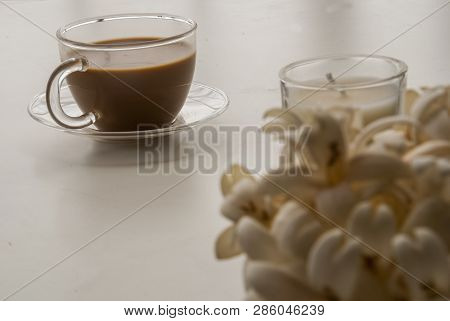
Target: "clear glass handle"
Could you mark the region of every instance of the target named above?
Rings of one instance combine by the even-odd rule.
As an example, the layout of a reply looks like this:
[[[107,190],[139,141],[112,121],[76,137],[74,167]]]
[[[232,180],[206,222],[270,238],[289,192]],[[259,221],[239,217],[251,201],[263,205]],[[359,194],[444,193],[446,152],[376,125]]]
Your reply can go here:
[[[63,127],[74,129],[82,128],[93,124],[97,118],[93,112],[89,112],[77,117],[73,117],[68,115],[63,111],[60,100],[60,89],[65,78],[70,74],[74,72],[83,72],[87,70],[88,66],[87,60],[83,58],[72,58],[65,61],[58,66],[51,75],[47,84],[46,95],[47,106],[50,114],[57,124]]]

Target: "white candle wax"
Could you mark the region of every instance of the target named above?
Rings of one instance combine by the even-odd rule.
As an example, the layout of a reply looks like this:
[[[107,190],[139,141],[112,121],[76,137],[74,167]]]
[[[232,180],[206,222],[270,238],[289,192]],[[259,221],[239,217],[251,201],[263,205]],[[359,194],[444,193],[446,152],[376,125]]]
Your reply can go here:
[[[291,87],[286,89],[284,105],[288,108],[294,106],[293,109],[297,109],[310,108],[319,108],[325,110],[333,108],[352,108],[358,112],[364,125],[369,123],[381,117],[397,114],[400,110],[398,93],[399,93],[398,85],[388,84],[380,86],[361,86],[354,88],[349,87],[353,84],[368,84],[377,80],[374,78],[348,78],[342,81],[337,81],[332,85],[327,86],[318,90],[314,89],[325,85],[328,82],[324,76],[324,79],[307,81],[304,87]],[[310,85],[311,89],[307,88]]]

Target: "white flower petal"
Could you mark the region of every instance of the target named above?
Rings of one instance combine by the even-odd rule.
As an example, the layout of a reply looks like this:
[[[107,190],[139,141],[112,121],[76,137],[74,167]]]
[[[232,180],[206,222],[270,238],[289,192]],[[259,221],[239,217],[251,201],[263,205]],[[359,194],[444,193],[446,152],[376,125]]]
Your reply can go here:
[[[427,122],[424,127],[424,130],[428,136],[434,139],[450,140],[450,121],[449,110],[444,109],[434,115],[431,119],[427,120]]]
[[[322,215],[324,215],[337,225],[343,226],[350,213],[350,212],[356,201],[355,196],[350,186],[345,183],[343,183],[331,188],[323,189],[316,195],[315,203],[317,211]]]
[[[244,167],[240,165],[236,164],[233,164],[226,173],[222,175],[221,182],[221,188],[223,195],[227,195],[231,193],[233,186],[241,180],[245,178],[253,179],[253,178],[248,170]]]
[[[296,114],[289,110],[282,108],[271,108],[264,113],[263,116],[264,120],[269,118],[269,121],[261,128],[266,132],[283,132],[286,128],[299,127],[302,125],[302,121]]]
[[[436,162],[439,173],[444,176],[450,176],[450,159],[442,158],[437,158]]]
[[[407,140],[405,132],[398,130],[391,129],[387,129],[373,136],[373,142],[369,144],[367,148],[364,149],[365,151],[377,153],[389,153],[395,156],[400,156],[413,144]]]
[[[222,259],[229,258],[240,254],[241,251],[235,229],[235,225],[231,225],[223,231],[216,241],[215,249],[216,257]]]
[[[429,155],[446,157],[450,157],[450,142],[446,140],[429,140],[415,147],[409,151],[403,156],[403,160],[407,162],[412,161],[415,157]]]
[[[351,181],[370,180],[378,180],[382,179],[387,180],[391,180],[401,178],[406,178],[411,176],[411,171],[408,165],[398,158],[387,154],[363,153],[365,154],[359,154],[351,158],[349,163],[347,179]]]
[[[413,237],[406,234],[399,234],[393,239],[392,244],[394,258],[397,263],[409,273],[419,280],[425,283],[439,291],[443,291],[447,292],[449,290],[448,259],[447,249],[443,241],[431,229],[420,227],[413,230]],[[405,282],[409,287],[413,299],[417,299],[420,294],[421,284],[415,279],[405,273],[404,278]]]
[[[252,218],[245,216],[237,224],[237,229],[236,229],[241,249],[247,254],[250,259],[257,260],[279,261],[283,259],[281,254],[277,247],[275,239],[271,236],[266,228],[261,224]]]
[[[410,115],[421,122],[426,122],[427,118],[428,118],[430,113],[434,113],[436,110],[443,109],[447,109],[446,102],[446,89],[443,87],[435,87],[437,88],[430,89],[423,92],[420,96],[412,105],[410,111]]]
[[[435,195],[439,195],[444,188],[445,180],[450,177],[446,171],[446,164],[450,167],[450,163],[445,159],[441,158],[437,158],[428,154],[427,156],[419,156],[413,159],[411,163],[411,167],[415,174],[415,178],[419,195],[421,197]]]
[[[405,114],[409,114],[410,112],[411,107],[416,99],[419,97],[419,93],[415,90],[411,89],[407,89],[405,95],[404,108]]]
[[[305,259],[313,243],[323,230],[320,224],[313,215],[309,213],[295,201],[289,201],[282,206],[275,218],[271,228],[271,233],[277,241],[280,249],[284,251],[288,254],[300,258]]]
[[[248,178],[244,178],[238,182],[233,186],[232,192],[225,197],[222,204],[221,209],[221,213],[226,217],[233,221],[237,221],[241,217],[248,214],[243,208],[243,206],[247,206],[250,202],[255,200],[256,196],[256,189],[257,187],[256,182]]]
[[[338,298],[344,300],[349,300],[352,296],[361,268],[361,250],[359,245],[356,241],[346,238],[342,231],[336,229],[332,229],[321,236],[313,246],[307,260],[307,275],[311,286],[320,291],[329,291]]]
[[[265,300],[287,300],[291,301],[298,300],[323,300],[324,298],[305,284],[275,264],[271,264],[266,262],[250,262],[246,270],[245,277],[251,289],[253,289],[262,296]]]
[[[381,132],[389,129],[395,126],[401,125],[405,126],[405,132],[416,135],[421,131],[420,123],[410,116],[404,115],[396,115],[394,116],[383,117],[376,120],[364,127],[362,131],[354,138],[351,144],[351,153],[355,155],[359,154],[374,137],[376,135]]]
[[[447,202],[438,197],[433,196],[420,202],[415,206],[403,226],[403,231],[408,232],[412,231],[417,227],[427,227],[433,230],[445,243],[448,249],[450,249],[450,203]]]
[[[346,145],[343,131],[338,120],[331,116],[324,113],[317,113],[311,132],[306,142],[308,149],[316,164],[318,164],[320,168],[342,168],[345,161],[346,155]]]
[[[259,194],[263,194],[271,196],[283,194],[300,198],[303,201],[307,203],[311,203],[314,196],[322,185],[312,177],[308,176],[304,176],[300,173],[293,175],[286,171],[280,172],[271,172],[267,174],[261,179],[256,192]]]
[[[247,301],[261,301],[265,299],[258,293],[253,289],[250,289],[246,291],[246,295],[244,300]]]
[[[349,232],[356,236],[379,253],[385,256],[389,256],[391,238],[395,235],[396,225],[394,213],[392,211],[388,206],[381,204],[375,210],[369,202],[362,202],[354,208],[348,222]],[[377,254],[369,249],[365,249],[366,253],[372,256]]]

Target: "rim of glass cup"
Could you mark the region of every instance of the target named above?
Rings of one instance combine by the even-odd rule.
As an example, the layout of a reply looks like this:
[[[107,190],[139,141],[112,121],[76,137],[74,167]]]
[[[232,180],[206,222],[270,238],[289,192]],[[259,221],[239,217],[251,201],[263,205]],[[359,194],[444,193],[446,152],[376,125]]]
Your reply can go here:
[[[408,67],[406,63],[398,59],[386,56],[378,55],[348,54],[343,55],[332,55],[313,58],[296,61],[287,65],[280,69],[279,76],[281,82],[290,84],[300,88],[312,90],[329,90],[329,83],[322,86],[314,86],[305,84],[304,82],[293,79],[287,76],[287,73],[291,70],[300,66],[303,66],[320,61],[331,60],[338,60],[350,58],[360,58],[363,60],[357,64],[364,63],[364,59],[373,58],[393,63],[397,68],[397,72],[391,76],[372,81],[368,81],[351,84],[339,84],[339,88],[352,89],[357,89],[370,87],[383,84],[394,79],[402,77],[407,73]]]
[[[162,13],[131,13],[127,14],[114,14],[81,19],[68,24],[58,29],[56,35],[59,41],[68,46],[79,49],[100,50],[122,50],[139,49],[160,46],[176,42],[194,33],[197,28],[197,23],[191,19],[174,15]],[[70,30],[87,25],[97,23],[101,23],[107,21],[121,20],[124,19],[151,19],[172,20],[184,23],[190,26],[189,30],[172,36],[156,40],[141,41],[131,44],[123,44],[118,43],[112,44],[97,44],[81,42],[70,39],[64,36]]]

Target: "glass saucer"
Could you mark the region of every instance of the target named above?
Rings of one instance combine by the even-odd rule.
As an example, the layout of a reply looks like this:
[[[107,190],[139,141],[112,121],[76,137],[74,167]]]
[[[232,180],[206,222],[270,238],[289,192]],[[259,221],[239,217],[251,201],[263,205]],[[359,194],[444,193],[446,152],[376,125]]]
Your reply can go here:
[[[143,131],[111,132],[100,131],[92,125],[88,127],[80,129],[70,129],[62,127],[53,120],[48,111],[45,96],[45,92],[37,95],[33,98],[28,107],[28,112],[33,119],[46,126],[71,134],[92,138],[99,141],[116,142],[130,142],[139,139],[161,137],[179,132],[188,129],[212,119],[216,117],[225,111],[229,104],[229,100],[226,94],[221,90],[199,83],[193,82],[190,89],[187,99],[180,113],[177,117],[173,124],[167,127]],[[69,90],[68,85],[61,87],[61,104],[66,114],[73,116],[79,116],[81,113]]]

